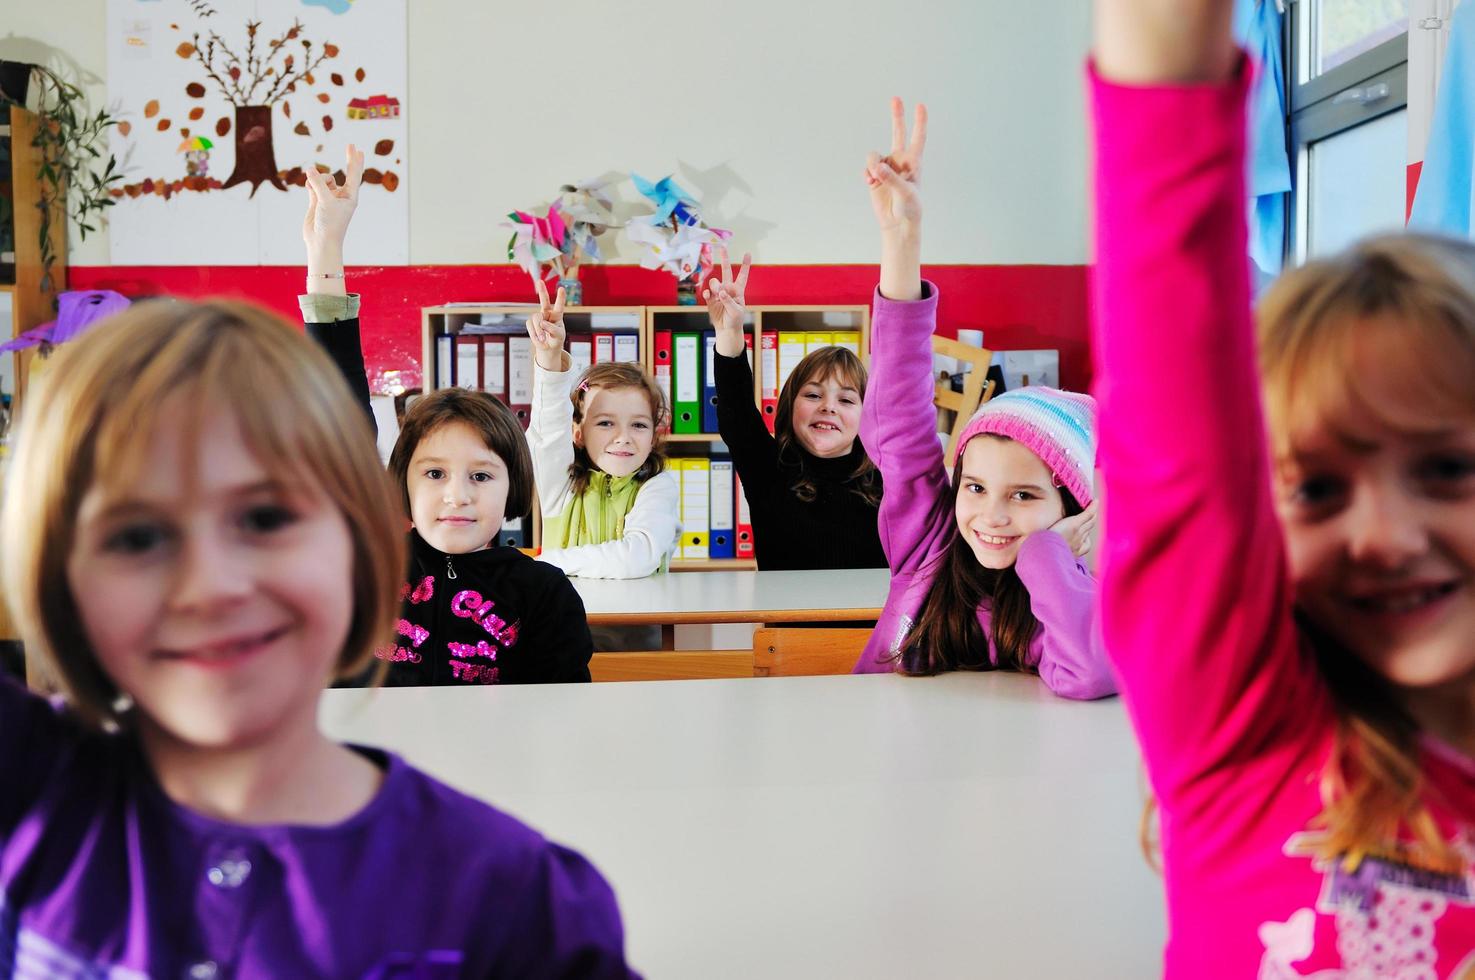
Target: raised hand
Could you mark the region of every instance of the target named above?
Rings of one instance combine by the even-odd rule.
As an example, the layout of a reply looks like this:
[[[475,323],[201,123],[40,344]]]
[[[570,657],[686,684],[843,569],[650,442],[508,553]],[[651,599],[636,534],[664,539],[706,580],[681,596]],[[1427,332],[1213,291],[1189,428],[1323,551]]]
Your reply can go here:
[[[883,157],[873,152],[868,157],[864,175],[870,191],[871,202],[883,235],[915,238],[919,234],[922,211],[919,186],[927,132],[927,111],[925,105],[919,103],[915,107],[912,131],[908,138],[903,101],[894,97],[891,101],[892,131],[891,151]]]
[[[534,282],[538,296],[540,308],[538,314],[528,318],[526,322],[527,331],[533,342],[536,363],[544,371],[562,371],[562,354],[566,332],[563,320],[565,301],[565,290],[560,286],[555,299],[551,304],[546,286],[540,278],[534,277]]]
[[[1091,504],[1074,516],[1065,517],[1058,521],[1049,529],[1063,536],[1077,557],[1086,557],[1094,548],[1097,529],[1097,518],[1099,511],[1099,501],[1094,500]]]
[[[707,304],[710,322],[716,333],[716,350],[721,355],[733,358],[744,351],[745,292],[750,270],[751,256],[745,252],[737,277],[733,278],[726,247],[719,245],[717,249],[720,259],[721,279],[712,278],[702,297]]]
[[[363,152],[351,144],[347,147],[343,183],[339,184],[333,175],[319,173],[315,166],[308,165],[305,174],[309,196],[308,206],[303,223],[303,238],[308,250],[310,263],[315,256],[337,256],[340,262],[342,247],[348,228],[357,205],[365,158]]]

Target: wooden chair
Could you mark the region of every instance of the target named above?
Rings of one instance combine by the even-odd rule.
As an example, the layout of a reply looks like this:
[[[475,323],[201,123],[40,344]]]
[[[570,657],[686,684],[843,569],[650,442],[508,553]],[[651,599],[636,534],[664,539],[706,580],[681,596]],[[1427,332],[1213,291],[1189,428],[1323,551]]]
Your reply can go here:
[[[958,439],[970,418],[980,405],[992,397],[995,383],[986,379],[992,355],[990,350],[976,347],[951,339],[935,335],[931,337],[933,353],[971,364],[973,369],[964,375],[964,388],[962,392],[953,391],[950,379],[940,379],[935,382],[934,402],[938,409],[953,412],[949,436],[945,449],[945,457],[950,459]]]
[[[730,678],[749,678],[754,676],[754,655],[752,650],[696,651],[612,652],[595,653],[590,662],[591,678],[596,682]]]
[[[853,668],[872,632],[868,629],[790,627],[786,628],[761,628],[754,631],[752,676],[801,676],[847,674]]]

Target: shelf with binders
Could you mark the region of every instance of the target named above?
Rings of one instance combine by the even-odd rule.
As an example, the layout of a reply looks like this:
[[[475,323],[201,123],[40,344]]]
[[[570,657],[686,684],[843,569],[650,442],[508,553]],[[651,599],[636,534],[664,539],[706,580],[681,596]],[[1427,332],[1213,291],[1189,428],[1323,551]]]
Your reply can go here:
[[[458,303],[422,308],[422,372],[426,390],[457,386],[490,392],[509,406],[525,429],[529,422],[533,385],[533,349],[524,323],[539,310],[536,303],[487,303]],[[646,351],[644,307],[637,306],[568,307],[565,311],[566,345],[577,373],[597,361],[628,361],[643,364]],[[541,545],[541,523],[538,506],[534,505],[531,518],[507,521],[498,539],[502,545],[535,549]]]
[[[668,393],[672,408],[672,430],[667,437],[673,470],[681,481],[683,537],[672,569],[755,568],[755,545],[740,485],[717,431],[713,349],[715,342],[704,307],[679,306],[646,308],[651,373]],[[864,306],[791,306],[767,305],[749,307],[744,329],[754,373],[753,396],[771,430],[782,380],[808,352],[837,343],[850,348],[868,364],[869,336],[869,308]]]

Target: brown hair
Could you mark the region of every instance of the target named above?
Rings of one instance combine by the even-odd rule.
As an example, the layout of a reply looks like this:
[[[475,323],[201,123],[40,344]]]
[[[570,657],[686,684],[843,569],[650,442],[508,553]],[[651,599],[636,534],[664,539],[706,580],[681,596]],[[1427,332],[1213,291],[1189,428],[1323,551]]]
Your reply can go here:
[[[496,454],[507,467],[509,488],[503,517],[514,518],[525,516],[531,509],[533,494],[532,462],[525,435],[513,412],[497,398],[489,393],[452,387],[438,390],[415,401],[406,411],[400,432],[390,457],[389,470],[397,487],[405,517],[411,518],[408,478],[411,462],[420,442],[444,426],[458,423],[466,425],[479,435],[487,448]]]
[[[376,452],[368,420],[329,358],[297,328],[259,308],[235,302],[186,303],[163,300],[142,303],[97,325],[85,338],[65,346],[23,407],[0,520],[5,596],[28,651],[83,722],[99,727],[117,726],[117,688],[102,669],[86,635],[66,575],[81,500],[96,482],[108,488],[126,487],[137,477],[149,441],[166,411],[183,411],[186,445],[194,445],[210,408],[234,414],[247,445],[275,478],[315,483],[342,513],[353,542],[353,619],[335,668],[337,678],[358,676],[371,661],[374,647],[390,636],[404,562],[404,538],[397,528],[393,493]]]
[[[945,519],[935,511],[946,509],[948,543],[916,621],[900,650],[894,656],[904,674],[931,675],[950,670],[1000,670],[1035,671],[1027,662],[1028,647],[1039,625],[1031,607],[1029,593],[1014,567],[993,569],[982,566],[958,530],[954,513],[962,475],[962,454],[954,468],[951,494],[939,496],[934,504],[933,522]],[[989,645],[978,622],[977,609],[986,599],[990,609],[990,630],[998,663],[989,657]],[[1059,487],[1065,517],[1081,513],[1083,509],[1067,488]]]
[[[1443,417],[1475,410],[1475,245],[1419,233],[1374,237],[1331,259],[1313,262],[1282,277],[1257,308],[1260,357],[1272,450],[1279,459],[1292,451],[1300,435],[1332,417],[1390,417],[1384,395],[1389,390],[1420,393]],[[1418,747],[1418,725],[1399,702],[1388,681],[1302,616],[1302,629],[1309,634],[1340,720],[1334,746],[1323,773],[1318,857],[1356,862],[1404,827],[1428,860],[1463,862],[1439,833],[1427,808]],[[1362,368],[1370,351],[1376,354],[1380,375],[1392,380],[1383,390],[1368,391]]]
[[[636,388],[644,392],[649,401],[654,429],[651,453],[634,475],[636,482],[643,483],[666,469],[666,444],[663,426],[669,417],[665,393],[641,365],[629,362],[601,362],[590,366],[581,375],[570,396],[573,407],[573,422],[577,425],[583,421],[586,401],[589,392],[596,389]],[[569,469],[573,495],[578,496],[587,490],[591,474],[595,468],[584,446],[575,445],[574,460]]]
[[[775,415],[775,435],[780,461],[797,460],[798,476],[790,489],[801,502],[812,503],[817,499],[817,487],[811,475],[806,472],[804,461],[811,456],[804,448],[793,431],[792,419],[794,402],[805,385],[834,377],[856,390],[862,401],[867,387],[868,373],[860,359],[846,347],[826,346],[809,353],[796,365],[783,387],[778,400]],[[846,487],[873,507],[878,505],[882,495],[878,470],[863,451],[855,467],[845,480]]]

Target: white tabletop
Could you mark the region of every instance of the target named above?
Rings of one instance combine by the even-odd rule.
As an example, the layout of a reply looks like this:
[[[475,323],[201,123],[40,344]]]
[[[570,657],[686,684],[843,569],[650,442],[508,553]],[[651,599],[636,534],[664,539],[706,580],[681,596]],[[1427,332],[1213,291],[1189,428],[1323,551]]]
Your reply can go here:
[[[635,580],[570,579],[582,598],[591,624],[696,622],[705,623],[835,619],[877,619],[891,580],[887,568],[796,571],[708,571],[658,574]]]
[[[1164,933],[1161,883],[1136,846],[1143,796],[1137,751],[1119,702],[1075,703],[1052,698],[1034,677],[991,673],[915,678],[888,675],[481,688],[325,692],[323,723],[337,737],[389,747],[431,773],[508,811],[592,859],[618,891],[632,963],[651,980],[667,978],[1146,977],[1159,974]]]

